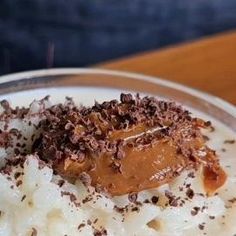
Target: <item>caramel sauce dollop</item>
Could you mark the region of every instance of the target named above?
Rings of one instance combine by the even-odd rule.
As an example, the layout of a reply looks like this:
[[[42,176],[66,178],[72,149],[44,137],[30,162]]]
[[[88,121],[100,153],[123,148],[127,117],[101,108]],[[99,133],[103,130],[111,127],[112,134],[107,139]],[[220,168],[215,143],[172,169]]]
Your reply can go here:
[[[177,144],[169,137],[154,139],[151,143],[144,146],[140,145],[128,145],[135,139],[147,135],[152,135],[156,131],[151,131],[144,125],[139,125],[127,130],[121,130],[113,132],[109,135],[110,141],[126,140],[123,150],[124,156],[119,160],[114,160],[111,155],[107,153],[98,155],[91,153],[86,155],[82,162],[74,161],[68,158],[59,163],[56,168],[61,175],[74,179],[78,178],[83,171],[91,177],[91,183],[93,186],[100,185],[105,189],[113,196],[121,195],[133,192],[137,192],[148,189],[160,186],[171,181],[184,170],[193,168],[196,169],[203,163],[203,180],[206,191],[210,195],[223,185],[227,177],[223,169],[219,166],[217,158],[211,150],[205,147],[205,140],[201,137],[192,137],[185,141],[185,145],[194,150],[198,150],[205,149],[205,156],[195,154],[193,157],[194,161],[188,158],[181,153]],[[184,130],[178,130],[175,135],[179,135]]]
[[[207,193],[212,194],[225,183],[227,177],[219,162],[215,152],[206,146],[204,138],[199,128],[205,128],[208,124],[201,120],[191,118],[188,112],[172,102],[166,102],[147,97],[142,98],[138,96],[134,98],[129,94],[121,94],[121,102],[113,101],[96,104],[91,108],[84,108],[80,110],[72,106],[60,106],[52,108],[45,123],[42,127],[43,132],[39,140],[35,144],[35,149],[44,160],[52,163],[53,168],[61,175],[71,180],[77,180],[84,172],[90,177],[92,186],[100,186],[113,196],[136,192],[160,186],[171,181],[178,176],[185,170],[193,170],[202,169],[203,182]],[[99,147],[99,142],[106,142],[112,145],[123,144],[116,148],[119,152],[108,151]],[[82,158],[75,158],[78,152],[82,153]],[[90,141],[96,142],[90,147]]]

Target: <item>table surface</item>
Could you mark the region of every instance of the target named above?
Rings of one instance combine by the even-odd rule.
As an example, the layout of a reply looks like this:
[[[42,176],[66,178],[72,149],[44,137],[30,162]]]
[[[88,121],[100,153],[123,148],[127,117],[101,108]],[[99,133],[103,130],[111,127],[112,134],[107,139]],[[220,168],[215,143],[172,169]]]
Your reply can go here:
[[[201,90],[222,98],[236,105],[236,32],[229,32],[226,33],[183,44],[140,54],[121,59],[110,61],[97,65],[99,67],[110,69],[134,72],[150,75],[173,81]]]

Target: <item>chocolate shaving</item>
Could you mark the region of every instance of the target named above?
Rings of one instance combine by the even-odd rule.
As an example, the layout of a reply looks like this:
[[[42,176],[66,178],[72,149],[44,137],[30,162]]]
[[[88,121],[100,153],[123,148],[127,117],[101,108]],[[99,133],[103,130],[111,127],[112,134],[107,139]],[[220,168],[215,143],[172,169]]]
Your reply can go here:
[[[21,199],[21,203],[22,202],[25,200],[26,196],[27,195],[23,195]]]
[[[37,230],[34,228],[32,228],[32,231],[31,236],[37,236]]]
[[[204,224],[199,224],[198,227],[200,230],[204,230],[204,226],[205,228]]]
[[[14,177],[16,180],[21,176],[21,172],[16,172],[14,175]]]
[[[121,164],[119,162],[115,161],[113,161],[110,165],[110,166],[115,173],[120,173],[121,174],[122,173]]]
[[[101,230],[95,229],[94,234],[94,236],[107,236],[107,230],[105,229],[99,229]]]
[[[61,194],[61,196],[69,196],[70,201],[77,207],[80,207],[80,204],[77,200],[77,198],[73,193],[65,191],[62,191]]]
[[[66,180],[59,180],[58,182],[58,186],[61,187],[64,185],[65,181]]]
[[[122,103],[128,103],[133,102],[133,98],[131,94],[127,94],[122,93],[121,92],[120,99]]]
[[[205,141],[209,141],[210,139],[207,135],[203,135],[203,137]]]
[[[229,200],[228,201],[233,204],[236,202],[236,197],[233,198]]]
[[[79,178],[84,185],[87,186],[91,185],[91,180],[92,182],[90,175],[86,174],[88,173],[82,172],[79,176]]]
[[[135,203],[137,201],[137,197],[138,197],[137,193],[130,193],[128,196],[129,201],[133,203]]]
[[[225,139],[224,144],[234,144],[235,142],[235,140],[233,139],[231,140],[226,140]]]
[[[21,184],[22,186],[23,181],[22,183],[22,180],[18,180],[16,183],[16,185],[18,188]]]
[[[179,206],[178,205],[178,202],[179,198],[178,198],[169,191],[166,190],[165,192],[165,196],[168,198],[168,202],[170,206],[175,207]]]
[[[154,196],[151,198],[151,202],[154,204],[157,204],[159,200],[159,197],[158,196]]]
[[[186,192],[187,197],[191,199],[194,197],[194,191],[190,188],[188,188]]]
[[[86,224],[82,223],[78,226],[78,230],[79,230],[84,227],[86,226],[84,225]]]
[[[197,215],[200,210],[200,207],[194,207],[191,211],[191,215],[193,216]]]

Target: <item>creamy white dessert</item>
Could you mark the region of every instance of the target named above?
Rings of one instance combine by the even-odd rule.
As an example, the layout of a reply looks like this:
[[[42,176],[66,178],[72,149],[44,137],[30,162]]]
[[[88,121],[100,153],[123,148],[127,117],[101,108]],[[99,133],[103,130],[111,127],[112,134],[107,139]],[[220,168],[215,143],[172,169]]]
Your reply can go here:
[[[18,236],[59,235],[65,236],[80,235],[131,235],[161,235],[165,236],[170,235],[236,235],[236,226],[234,222],[236,218],[236,161],[234,157],[236,152],[235,134],[226,127],[210,117],[200,117],[212,122],[214,129],[203,130],[209,147],[216,150],[220,163],[227,175],[227,181],[211,195],[207,195],[200,167],[198,170],[185,170],[177,177],[158,187],[144,190],[134,193],[111,196],[109,194],[97,191],[93,186],[84,185],[81,180],[71,181],[62,177],[58,174],[53,173],[53,167],[41,161],[41,157],[34,153],[30,154],[32,143],[40,136],[41,130],[38,126],[39,122],[46,117],[40,112],[51,105],[49,101],[44,100],[39,102],[33,102],[23,119],[17,115],[9,120],[6,116],[2,116],[0,124],[1,134],[1,164],[3,168],[0,175],[0,235]],[[10,132],[12,145],[4,146],[6,138],[2,133]],[[11,160],[5,167],[6,157]],[[23,153],[28,154],[22,158]],[[20,153],[21,157],[16,155]]]

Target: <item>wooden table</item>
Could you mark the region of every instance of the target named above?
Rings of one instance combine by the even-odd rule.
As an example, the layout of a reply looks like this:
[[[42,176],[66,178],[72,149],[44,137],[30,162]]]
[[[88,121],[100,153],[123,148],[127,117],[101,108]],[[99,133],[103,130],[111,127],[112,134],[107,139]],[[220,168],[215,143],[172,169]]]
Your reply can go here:
[[[230,32],[184,44],[155,51],[147,52],[122,59],[112,61],[97,65],[100,67],[111,69],[135,72],[151,75],[178,82],[189,86],[212,94],[220,97],[236,105],[236,32]]]

